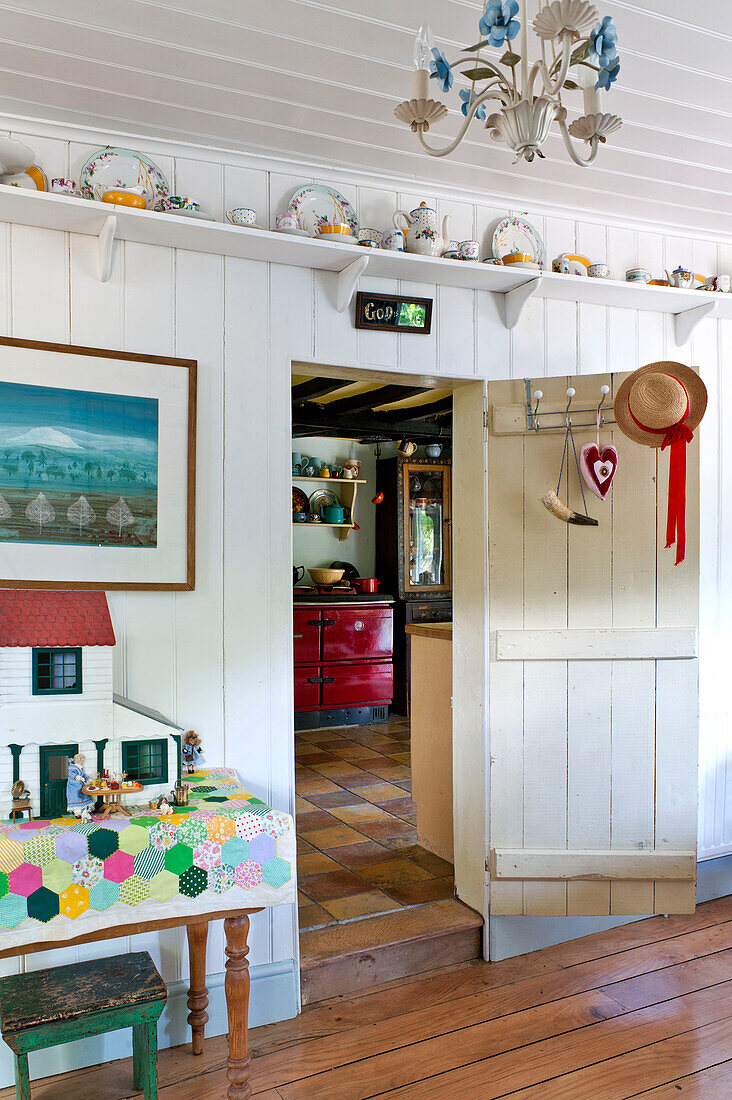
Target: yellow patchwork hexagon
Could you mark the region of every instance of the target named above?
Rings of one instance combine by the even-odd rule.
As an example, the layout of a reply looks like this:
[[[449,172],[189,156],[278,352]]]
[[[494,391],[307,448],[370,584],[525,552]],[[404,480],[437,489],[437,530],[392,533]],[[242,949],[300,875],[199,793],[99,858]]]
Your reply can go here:
[[[6,873],[8,873],[22,864],[25,860],[23,846],[4,836],[0,836],[0,870]]]
[[[150,844],[149,835],[146,829],[135,825],[130,825],[119,832],[119,850],[133,856],[138,854],[147,848]]]
[[[55,893],[61,895],[72,884],[72,866],[68,863],[56,858],[42,868],[43,885]]]
[[[236,831],[234,821],[227,817],[218,816],[208,821],[207,836],[209,840],[222,844],[235,836]]]
[[[61,916],[65,916],[75,919],[89,907],[89,895],[87,887],[75,884],[71,884],[63,893],[59,895],[59,912]]]

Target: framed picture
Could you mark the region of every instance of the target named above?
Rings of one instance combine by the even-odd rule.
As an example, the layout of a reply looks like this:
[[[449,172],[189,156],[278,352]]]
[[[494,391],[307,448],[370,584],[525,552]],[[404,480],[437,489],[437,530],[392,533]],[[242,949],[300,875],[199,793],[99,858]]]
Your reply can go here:
[[[5,338],[0,338],[0,587],[193,590],[195,582],[195,499],[196,361]]]
[[[357,291],[355,322],[356,328],[417,334],[429,334],[431,329],[433,298],[419,298],[388,294],[371,294]]]

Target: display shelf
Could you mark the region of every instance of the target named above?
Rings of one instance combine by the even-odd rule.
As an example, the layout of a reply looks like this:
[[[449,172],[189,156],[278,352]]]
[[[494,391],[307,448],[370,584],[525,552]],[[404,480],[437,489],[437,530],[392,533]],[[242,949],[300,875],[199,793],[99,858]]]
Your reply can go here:
[[[299,528],[335,528],[343,530],[353,530],[355,526],[354,524],[336,524],[328,523],[323,521],[315,523],[310,523],[306,522],[298,523],[293,522],[292,526]]]
[[[367,483],[366,479],[358,479],[314,476],[310,477],[303,475],[296,475],[292,474],[292,480],[314,482],[354,485]]]
[[[709,315],[732,320],[732,294],[649,286],[471,262],[443,259],[337,243],[238,226],[86,200],[80,198],[0,185],[0,220],[15,223],[95,236],[99,243],[99,278],[106,282],[112,269],[114,239],[327,271],[339,275],[335,305],[341,311],[347,309],[362,274],[417,283],[487,291],[503,297],[503,320],[507,328],[515,327],[530,296],[674,315],[676,343],[686,343],[698,323]]]

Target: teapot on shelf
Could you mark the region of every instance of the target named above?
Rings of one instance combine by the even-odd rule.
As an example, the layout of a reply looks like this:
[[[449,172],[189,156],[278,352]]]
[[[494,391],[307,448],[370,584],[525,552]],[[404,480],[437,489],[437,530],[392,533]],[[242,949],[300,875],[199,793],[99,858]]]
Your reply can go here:
[[[450,239],[449,229],[450,215],[446,215],[442,222],[441,233],[436,210],[423,202],[419,206],[410,212],[398,209],[393,216],[393,223],[396,229],[401,230],[406,229],[406,248],[408,252],[429,256],[440,257]]]
[[[688,269],[679,266],[670,274],[666,269],[665,273],[669,286],[677,288],[690,288],[694,286],[695,282],[699,281],[703,283],[704,279],[700,276],[696,275]]]

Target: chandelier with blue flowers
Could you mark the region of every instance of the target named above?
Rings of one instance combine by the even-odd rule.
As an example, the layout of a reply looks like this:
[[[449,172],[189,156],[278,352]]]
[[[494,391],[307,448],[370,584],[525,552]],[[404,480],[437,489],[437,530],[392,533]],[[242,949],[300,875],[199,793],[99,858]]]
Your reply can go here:
[[[574,163],[588,167],[596,158],[600,145],[623,124],[618,116],[603,112],[602,96],[616,80],[621,66],[617,50],[617,33],[611,17],[600,18],[597,7],[588,0],[538,0],[538,10],[532,25],[538,41],[537,59],[530,61],[526,9],[531,0],[503,0],[487,0],[479,25],[480,41],[462,51],[464,56],[451,63],[434,44],[429,27],[421,27],[415,40],[413,86],[413,98],[395,107],[395,115],[415,132],[423,148],[432,156],[448,156],[461,143],[474,117],[483,122],[492,139],[504,143],[515,152],[515,161],[543,157],[542,146],[555,122]],[[438,149],[424,140],[429,127],[447,114],[447,106],[430,96],[430,79],[435,80],[445,94],[452,88],[456,73],[470,84],[458,91],[464,120],[454,141]],[[582,91],[583,113],[568,123],[563,94]],[[487,105],[499,108],[489,115]],[[490,50],[502,50],[498,57]]]

